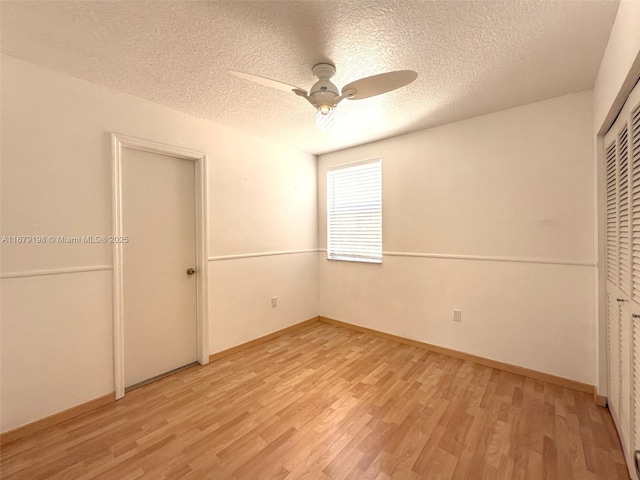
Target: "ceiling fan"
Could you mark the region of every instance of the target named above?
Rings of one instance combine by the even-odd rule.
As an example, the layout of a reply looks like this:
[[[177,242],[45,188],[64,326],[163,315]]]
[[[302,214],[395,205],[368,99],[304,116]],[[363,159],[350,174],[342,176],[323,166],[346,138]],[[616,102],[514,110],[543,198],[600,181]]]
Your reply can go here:
[[[335,65],[324,63],[319,63],[312,68],[313,75],[319,80],[308,91],[282,82],[255,75],[237,71],[228,72],[240,78],[281,90],[294,93],[304,98],[317,110],[316,117],[316,122],[319,128],[324,131],[331,126],[333,119],[332,113],[335,107],[344,99],[353,100],[358,100],[386,93],[407,85],[415,80],[418,75],[415,71],[405,70],[388,72],[363,78],[345,85],[340,93],[337,87],[330,80],[336,73]]]

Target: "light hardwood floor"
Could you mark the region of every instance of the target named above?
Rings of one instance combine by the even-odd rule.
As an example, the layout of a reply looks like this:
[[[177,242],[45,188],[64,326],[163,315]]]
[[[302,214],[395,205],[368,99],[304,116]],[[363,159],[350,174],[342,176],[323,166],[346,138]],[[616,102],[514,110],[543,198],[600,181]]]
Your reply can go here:
[[[332,325],[317,323],[204,366],[197,366],[131,392],[120,401],[1,448],[0,475],[3,479],[73,479],[98,478],[123,480],[136,478],[241,479],[506,479],[610,480],[629,479],[611,416],[605,408],[597,407],[590,395]]]

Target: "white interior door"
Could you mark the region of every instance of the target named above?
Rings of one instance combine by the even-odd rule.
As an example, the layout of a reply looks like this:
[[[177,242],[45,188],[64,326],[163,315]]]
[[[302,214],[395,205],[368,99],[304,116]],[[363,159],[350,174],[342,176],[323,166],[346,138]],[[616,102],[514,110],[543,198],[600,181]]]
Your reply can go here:
[[[129,241],[123,245],[124,378],[126,388],[193,362],[197,361],[196,275],[187,271],[196,267],[196,235],[195,170],[193,161],[124,147],[122,154],[122,210],[123,232]]]

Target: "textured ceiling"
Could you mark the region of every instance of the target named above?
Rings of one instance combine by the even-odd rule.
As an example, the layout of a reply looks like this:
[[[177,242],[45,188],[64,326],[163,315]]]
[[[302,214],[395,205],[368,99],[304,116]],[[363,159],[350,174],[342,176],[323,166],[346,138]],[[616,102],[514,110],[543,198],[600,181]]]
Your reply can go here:
[[[2,1],[0,9],[2,52],[192,114],[311,153],[322,153],[395,135],[592,88],[618,6],[617,1],[528,1],[516,0],[492,1],[167,1]],[[359,78],[392,70],[411,69],[419,73],[418,79],[405,88],[378,97],[357,101],[345,101],[337,108],[334,128],[327,134],[316,130],[313,107],[296,95],[247,82],[228,74],[226,70],[238,70],[275,79],[307,89],[313,84],[312,65],[329,61],[338,67],[333,81],[340,87]]]

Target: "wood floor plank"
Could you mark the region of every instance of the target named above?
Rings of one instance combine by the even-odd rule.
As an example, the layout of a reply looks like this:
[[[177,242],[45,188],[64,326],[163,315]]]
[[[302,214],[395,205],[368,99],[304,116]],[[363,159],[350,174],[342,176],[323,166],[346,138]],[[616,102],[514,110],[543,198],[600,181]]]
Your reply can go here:
[[[383,480],[393,479],[484,480],[629,480],[619,440],[609,412],[595,405],[590,395],[375,336],[324,323],[315,323],[201,366],[196,366],[128,393],[124,399],[2,447],[0,451],[0,478],[5,479],[194,479]]]

